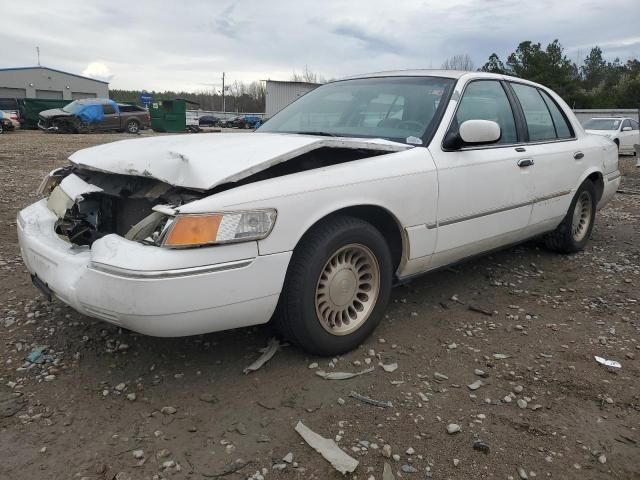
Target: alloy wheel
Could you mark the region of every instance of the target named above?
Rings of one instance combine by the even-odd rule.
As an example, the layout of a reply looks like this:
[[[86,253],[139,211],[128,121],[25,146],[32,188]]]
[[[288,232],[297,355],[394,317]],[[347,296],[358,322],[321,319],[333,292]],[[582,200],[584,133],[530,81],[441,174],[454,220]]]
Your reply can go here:
[[[380,289],[380,269],[377,259],[370,249],[360,244],[351,244],[340,248],[332,254],[321,272],[317,283],[315,295],[315,304],[317,317],[324,329],[334,335],[346,335],[358,329],[366,322],[375,306]]]

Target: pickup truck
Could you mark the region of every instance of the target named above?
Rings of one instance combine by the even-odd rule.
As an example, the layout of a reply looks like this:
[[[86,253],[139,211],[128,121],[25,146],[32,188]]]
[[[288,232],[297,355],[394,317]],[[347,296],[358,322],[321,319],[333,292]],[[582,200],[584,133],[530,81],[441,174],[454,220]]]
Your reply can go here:
[[[70,133],[83,133],[91,131],[116,131],[137,134],[140,130],[150,127],[150,118],[147,110],[137,106],[117,103],[109,99],[83,99],[74,101],[60,109],[53,109],[40,112],[38,126],[42,130],[47,132]]]

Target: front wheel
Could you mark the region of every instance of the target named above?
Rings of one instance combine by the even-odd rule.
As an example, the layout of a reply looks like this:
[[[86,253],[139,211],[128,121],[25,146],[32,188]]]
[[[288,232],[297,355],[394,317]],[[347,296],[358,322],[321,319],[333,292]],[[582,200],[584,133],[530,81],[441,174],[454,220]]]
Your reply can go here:
[[[320,223],[308,232],[294,252],[276,313],[276,326],[283,336],[311,353],[321,355],[335,355],[347,352],[355,348],[371,334],[381,320],[389,298],[392,278],[392,261],[390,252],[384,237],[373,225],[354,217],[337,216]]]
[[[563,253],[574,253],[584,249],[591,235],[594,224],[597,202],[597,193],[594,185],[590,180],[586,180],[578,189],[570,205],[568,212],[560,225],[552,232],[546,236],[545,241],[548,248]]]

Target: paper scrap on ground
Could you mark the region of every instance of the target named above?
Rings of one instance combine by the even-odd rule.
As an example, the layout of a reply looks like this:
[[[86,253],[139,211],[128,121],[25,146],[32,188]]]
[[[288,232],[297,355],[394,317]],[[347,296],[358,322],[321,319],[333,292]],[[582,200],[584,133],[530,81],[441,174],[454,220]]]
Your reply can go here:
[[[261,350],[262,354],[259,358],[250,365],[243,370],[243,373],[246,374],[259,369],[271,359],[276,353],[280,346],[279,341],[275,338],[271,338],[268,342],[267,346]]]
[[[310,446],[319,453],[337,470],[343,474],[353,472],[357,467],[359,462],[342,451],[333,440],[324,438],[311,430],[299,421],[295,429]]]
[[[396,363],[386,364],[380,363],[378,364],[382,367],[384,371],[390,373],[394,372],[398,368],[398,364]]]
[[[622,366],[619,362],[611,360],[608,360],[604,358],[598,356],[594,356],[595,360],[599,363],[609,367],[619,368],[623,367]]]
[[[319,376],[328,380],[343,380],[352,378],[361,375],[372,372],[375,369],[372,367],[359,372],[334,372],[316,371],[315,374]]]

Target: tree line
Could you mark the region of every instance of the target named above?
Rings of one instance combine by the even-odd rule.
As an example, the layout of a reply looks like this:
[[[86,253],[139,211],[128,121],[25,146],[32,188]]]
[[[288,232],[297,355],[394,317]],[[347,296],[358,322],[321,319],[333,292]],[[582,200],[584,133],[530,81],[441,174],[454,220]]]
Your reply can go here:
[[[226,112],[250,112],[257,113],[265,111],[265,86],[263,82],[257,81],[248,83],[236,81],[225,87],[224,107]],[[196,103],[193,109],[223,111],[223,98],[220,90],[216,91],[203,89],[194,92],[166,90],[161,92],[153,91],[149,92],[153,97],[154,101],[163,100],[184,99]],[[110,89],[110,96],[114,101],[139,104],[141,91],[135,90]]]
[[[640,108],[640,60],[630,59],[625,62],[616,57],[612,62],[605,59],[601,48],[595,45],[584,58],[578,62],[571,60],[558,40],[545,45],[523,40],[504,62],[496,53],[492,53],[479,71],[506,74],[540,83],[556,91],[573,108]],[[225,111],[230,112],[265,112],[265,82],[257,81],[248,83],[235,81],[225,88]],[[151,92],[155,100],[165,100],[183,98],[197,103],[199,109],[221,111],[223,104],[221,92],[204,89],[196,92],[176,91]],[[467,53],[451,57],[443,63],[442,68],[454,70],[475,70],[473,62]],[[140,91],[112,89],[110,93],[113,100],[130,103],[139,103]],[[325,83],[327,79],[306,67],[302,73],[293,72],[289,80],[319,83]]]
[[[521,42],[514,52],[510,53],[504,63],[495,52],[489,56],[488,61],[478,70],[488,72],[506,74],[540,83],[554,90],[573,108],[640,108],[640,60],[630,59],[625,62],[616,57],[612,62],[605,59],[601,48],[597,46],[593,47],[581,62],[577,63],[568,58],[559,40],[555,40],[544,47],[539,43],[528,41]]]

